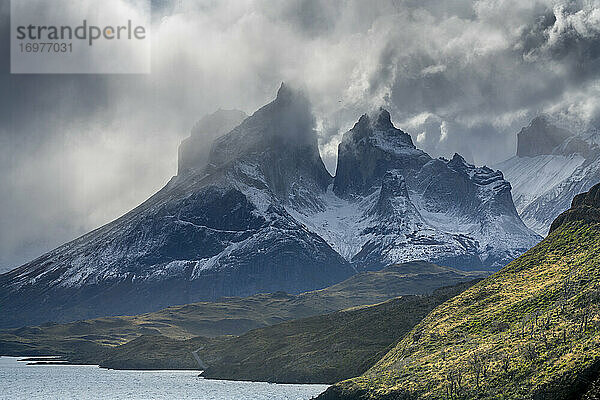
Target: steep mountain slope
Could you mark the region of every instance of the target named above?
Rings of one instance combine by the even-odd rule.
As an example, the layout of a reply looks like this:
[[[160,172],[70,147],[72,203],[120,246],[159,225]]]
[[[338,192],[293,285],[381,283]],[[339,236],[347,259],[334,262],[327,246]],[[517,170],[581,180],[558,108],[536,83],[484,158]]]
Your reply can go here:
[[[575,198],[570,209],[557,218],[548,237],[535,247],[500,271],[435,309],[374,366],[362,376],[337,384],[318,398],[323,399],[431,399],[454,398],[561,399],[578,398],[598,376],[600,369],[600,238],[600,185],[596,185],[590,191]]]
[[[540,155],[546,155],[553,154],[554,149],[562,143],[568,138],[572,136],[570,132],[554,125],[548,121],[547,116],[538,116],[531,121],[529,126],[522,128],[517,135],[518,140],[517,157],[528,157]]]
[[[203,302],[171,307],[151,313],[132,316],[108,317],[62,324],[53,324],[0,331],[0,355],[44,355],[51,354],[69,356],[80,353],[87,348],[93,348],[97,345],[119,345],[130,341],[142,335],[159,335],[174,339],[186,339],[196,336],[212,337],[222,335],[239,335],[249,330],[290,320],[328,313],[346,308],[382,302],[401,295],[425,294],[443,286],[472,280],[487,275],[483,273],[461,271],[423,262],[413,262],[394,266],[378,271],[360,273],[340,283],[324,289],[292,295],[281,292],[270,294],[260,294],[244,298],[225,298],[215,302]]]
[[[585,192],[600,180],[600,147],[595,143],[598,135],[589,133],[577,135],[555,126],[546,115],[534,119],[529,126],[522,129],[518,135],[517,156],[495,166],[513,186],[512,194],[516,208],[526,225],[541,235],[546,235],[553,220],[562,212],[569,208],[570,200],[578,193]]]
[[[247,296],[262,292],[284,291],[294,293],[322,288],[340,281],[362,270],[378,269],[399,262],[422,260],[468,269],[498,269],[541,239],[523,225],[513,205],[509,185],[498,171],[475,167],[456,154],[452,160],[433,159],[413,145],[410,136],[392,125],[388,111],[362,116],[340,145],[337,177],[330,177],[320,157],[311,106],[305,96],[282,85],[275,99],[213,142],[206,166],[203,157],[194,160],[195,142],[182,143],[181,173],[156,194],[126,215],[21,267],[0,276],[0,306],[7,316],[0,321],[0,328],[37,324],[47,321],[62,322],[109,315],[129,315],[157,310],[171,305],[214,300],[224,296]],[[236,124],[243,114],[221,112],[202,124],[221,127]]]
[[[17,269],[0,276],[0,306],[5,316],[0,322],[0,327],[37,324],[49,320],[60,322],[106,315],[133,314],[152,311],[172,305],[217,299],[222,296],[246,296],[261,292],[285,291],[295,293],[322,288],[342,280],[355,273],[354,269],[320,237],[302,227],[281,205],[287,201],[286,195],[294,196],[296,203],[312,201],[312,192],[324,191],[331,180],[319,156],[310,105],[303,96],[282,86],[275,101],[263,107],[228,134],[220,138],[212,147],[209,164],[203,173],[177,177],[144,203],[117,220],[82,237],[64,245]]]
[[[512,260],[541,239],[527,228],[520,219],[513,204],[510,192],[511,188],[499,172],[486,167],[478,168],[469,164],[457,153],[452,160],[434,159],[414,146],[408,134],[394,127],[386,110],[382,109],[373,116],[363,115],[351,130],[345,134],[339,147],[337,172],[332,185],[324,195],[320,196],[322,207],[316,208],[287,207],[290,214],[324,239],[340,254],[359,269],[373,269],[402,260],[425,259],[436,263],[470,269],[496,269]]]

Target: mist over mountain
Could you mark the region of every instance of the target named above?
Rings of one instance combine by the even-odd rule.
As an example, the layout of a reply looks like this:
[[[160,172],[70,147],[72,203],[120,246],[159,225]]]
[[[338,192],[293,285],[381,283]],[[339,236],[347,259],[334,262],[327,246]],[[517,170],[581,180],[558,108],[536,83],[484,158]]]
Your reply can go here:
[[[517,156],[522,157],[542,155],[552,154],[555,148],[572,135],[568,130],[559,128],[551,123],[546,116],[538,116],[532,120],[529,126],[523,128],[517,135]]]
[[[177,174],[180,176],[199,172],[208,164],[211,147],[213,142],[219,137],[230,131],[241,123],[248,115],[241,110],[226,110],[220,109],[215,112],[205,116],[196,123],[192,129],[189,137],[183,140],[179,147],[178,158],[178,170]]]
[[[510,193],[510,186],[498,171],[475,167],[456,154],[452,160],[434,159],[414,146],[409,135],[394,127],[386,110],[363,116],[345,136],[340,146],[338,172],[334,178],[327,172],[319,152],[311,105],[304,93],[282,84],[275,100],[256,111],[229,132],[217,138],[212,145],[204,168],[184,170],[144,203],[114,221],[56,249],[0,277],[0,306],[7,311],[2,327],[151,311],[171,305],[282,290],[294,293],[326,287],[362,270],[377,269],[403,261],[428,260],[463,269],[498,269],[540,240],[519,220]]]
[[[572,126],[573,131],[567,129],[570,125],[551,115],[542,115],[533,119],[530,124],[518,133],[517,155],[494,166],[503,172],[504,176],[512,185],[515,206],[526,225],[541,235],[547,235],[553,220],[570,206],[572,197],[588,190],[600,181],[600,134],[597,129],[590,127],[577,131],[582,127]]]
[[[157,0],[152,1],[152,73],[148,75],[10,75],[9,40],[0,42],[0,164],[2,170],[0,204],[0,244],[0,270],[5,271],[124,214],[162,187],[177,171],[177,147],[199,117],[221,107],[249,112],[268,102],[280,81],[303,85],[313,104],[320,151],[328,171],[335,172],[338,143],[363,113],[384,107],[401,128],[413,135],[413,143],[433,157],[451,158],[456,151],[471,164],[492,165],[514,155],[516,133],[540,112],[562,116],[572,127],[599,122],[598,1],[573,1],[499,2],[494,0],[418,1],[380,0],[291,0],[283,2],[223,0],[217,1]],[[10,1],[0,1],[0,33],[10,37]],[[92,0],[72,1],[75,8]]]

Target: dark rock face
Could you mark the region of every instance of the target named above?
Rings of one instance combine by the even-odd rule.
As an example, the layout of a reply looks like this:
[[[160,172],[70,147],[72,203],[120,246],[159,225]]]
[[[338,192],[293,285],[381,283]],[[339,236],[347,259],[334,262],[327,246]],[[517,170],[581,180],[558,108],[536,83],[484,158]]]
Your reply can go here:
[[[386,172],[383,178],[376,207],[376,211],[382,215],[388,215],[394,212],[397,208],[395,203],[401,202],[403,205],[410,201],[406,184],[405,179],[398,170],[391,170]]]
[[[208,163],[208,159],[211,147],[215,139],[224,135],[240,124],[247,116],[243,111],[237,110],[224,110],[220,109],[214,113],[206,116],[199,120],[192,129],[190,137],[183,140],[179,147],[178,168],[178,176],[184,176],[198,172],[205,168]]]
[[[275,100],[257,111],[229,134],[217,140],[210,153],[210,168],[222,168],[236,163],[256,166],[260,175],[265,179],[265,183],[284,204],[289,201],[308,202],[307,193],[298,193],[299,190],[318,193],[324,191],[332,179],[321,160],[310,102],[300,93],[294,91],[282,84]]]
[[[355,224],[356,252],[349,259],[360,269],[379,268],[397,260],[422,259],[460,268],[473,269],[499,268],[537,242],[540,238],[524,226],[517,213],[512,200],[510,184],[504,180],[502,173],[486,167],[479,168],[469,164],[457,153],[451,160],[435,159],[415,147],[409,135],[393,126],[388,111],[381,110],[373,116],[363,115],[351,130],[345,134],[339,147],[337,172],[333,184],[333,193],[348,201],[368,203],[374,195],[377,200],[365,218]],[[323,226],[314,228],[326,234],[332,228]]]
[[[374,118],[364,114],[349,132],[344,134],[343,139],[338,148],[338,159],[337,170],[333,188],[334,193],[342,197],[346,197],[356,194],[360,195],[369,193],[373,187],[381,186],[381,179],[388,170],[395,169],[405,176],[412,175],[411,172],[419,169],[432,158],[420,150],[416,149],[409,135],[393,126],[390,119],[390,114],[385,110],[381,110]]]
[[[588,192],[579,194],[574,197],[570,209],[558,216],[551,226],[550,231],[551,232],[557,229],[564,224],[573,221],[582,221],[586,223],[595,223],[600,222],[600,183],[591,188]]]
[[[535,118],[531,121],[530,125],[522,129],[517,135],[518,139],[517,156],[521,157],[542,155],[547,154],[552,154],[554,149],[572,134],[568,131],[557,127],[553,125],[543,115]]]
[[[600,208],[600,185],[596,185],[590,189],[587,193],[583,193],[576,196],[573,200],[572,204],[572,208],[579,207],[585,207]]]
[[[39,323],[52,320],[61,322],[107,315],[136,314],[183,303],[266,292],[285,291],[291,293],[323,288],[353,275],[357,270],[378,269],[391,264],[422,259],[466,269],[499,268],[534,244],[539,238],[523,226],[513,207],[509,186],[498,171],[473,166],[457,155],[451,160],[435,160],[414,146],[409,135],[393,126],[388,111],[382,110],[372,116],[363,116],[344,137],[339,150],[338,176],[331,178],[320,157],[310,104],[303,95],[282,85],[276,99],[215,140],[205,164],[190,151],[183,158],[179,174],[147,201],[115,221],[58,248],[21,267],[0,276],[0,308],[5,316],[0,322],[0,328]],[[222,117],[214,116],[213,125],[225,130]],[[190,143],[181,144],[184,153],[193,147]]]

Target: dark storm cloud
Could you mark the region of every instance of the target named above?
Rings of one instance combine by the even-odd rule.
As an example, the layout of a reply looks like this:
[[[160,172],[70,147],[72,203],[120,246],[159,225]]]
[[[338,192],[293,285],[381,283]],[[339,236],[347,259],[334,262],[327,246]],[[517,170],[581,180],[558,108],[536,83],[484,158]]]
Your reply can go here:
[[[515,133],[537,113],[548,112],[580,132],[600,120],[600,35],[600,1],[433,0],[294,0],[273,2],[269,0],[153,0],[152,74],[145,76],[83,75],[9,75],[8,1],[0,0],[0,165],[3,171],[0,195],[0,268],[13,266],[124,213],[165,183],[176,170],[177,144],[201,116],[220,107],[241,109],[249,113],[271,100],[282,80],[304,88],[313,106],[323,157],[330,170],[334,168],[337,145],[343,132],[350,128],[360,115],[381,106],[389,108],[396,125],[410,133],[418,146],[434,155],[450,157],[455,151],[480,164],[491,164],[515,154]]]
[[[590,103],[585,101],[586,112],[578,112],[572,100],[584,92],[596,102],[595,90],[600,72],[598,61],[599,47],[598,26],[599,10],[597,2],[544,2],[461,2],[470,5],[472,10],[456,7],[457,13],[439,12],[444,6],[435,7],[431,1],[426,8],[415,4],[390,17],[390,24],[398,28],[389,29],[385,44],[377,55],[378,65],[371,71],[367,93],[380,92],[379,99],[391,109],[395,119],[421,139],[416,141],[428,151],[447,155],[460,148],[475,155],[474,162],[491,164],[509,156],[514,148],[514,132],[537,113],[569,106],[572,116],[588,118]],[[386,24],[383,19],[375,24]]]
[[[574,4],[569,4],[555,8],[554,14],[544,16],[524,38],[523,49],[525,56],[533,61],[560,62],[567,70],[567,76],[574,82],[583,81],[587,78],[597,76],[600,65],[600,31],[598,9],[580,9]]]

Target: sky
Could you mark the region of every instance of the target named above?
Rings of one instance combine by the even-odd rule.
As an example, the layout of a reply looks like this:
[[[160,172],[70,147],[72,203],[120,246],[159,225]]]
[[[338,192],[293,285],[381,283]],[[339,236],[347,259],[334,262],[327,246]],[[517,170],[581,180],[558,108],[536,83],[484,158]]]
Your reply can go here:
[[[10,75],[9,0],[0,1],[0,271],[6,271],[119,216],[146,199],[176,174],[178,145],[199,118],[220,108],[239,109],[250,114],[273,98],[282,81],[302,89],[311,100],[322,155],[329,170],[334,174],[337,149],[341,136],[365,113],[382,106],[388,109],[396,126],[410,133],[416,145],[434,156],[452,156],[456,151],[477,165],[492,165],[516,154],[516,133],[535,116],[546,112],[576,132],[600,125],[600,1],[424,0],[200,0],[153,0],[151,39],[152,73],[144,75]]]

